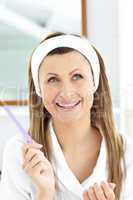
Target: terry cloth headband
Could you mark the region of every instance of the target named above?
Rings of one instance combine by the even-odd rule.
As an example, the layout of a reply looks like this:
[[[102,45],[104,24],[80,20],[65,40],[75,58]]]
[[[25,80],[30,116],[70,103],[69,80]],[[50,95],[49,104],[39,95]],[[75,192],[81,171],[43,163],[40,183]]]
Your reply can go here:
[[[31,70],[35,88],[37,95],[41,97],[41,94],[39,82],[39,68],[43,60],[47,55],[48,53],[56,48],[61,47],[67,47],[72,48],[78,51],[86,57],[90,63],[93,71],[95,87],[95,92],[98,87],[99,83],[100,66],[99,62],[98,57],[95,51],[88,40],[85,38],[83,38],[71,35],[60,35],[62,36],[58,36],[50,38],[41,43],[35,50],[32,56],[31,61]]]

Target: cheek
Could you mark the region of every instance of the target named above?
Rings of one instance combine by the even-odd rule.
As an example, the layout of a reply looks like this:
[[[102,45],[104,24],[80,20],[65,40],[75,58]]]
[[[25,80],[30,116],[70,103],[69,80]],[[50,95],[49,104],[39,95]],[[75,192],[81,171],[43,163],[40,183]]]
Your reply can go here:
[[[91,82],[90,85],[88,81],[87,80],[86,84],[82,85],[83,86],[78,88],[82,97],[83,97],[85,108],[89,108],[90,109],[92,107],[94,98],[94,86]]]
[[[78,85],[77,89],[80,93],[82,97],[87,98],[92,98],[92,97],[94,93],[94,85],[92,81],[88,79],[86,79],[82,84]]]
[[[53,103],[58,91],[56,89],[52,89],[51,87],[51,89],[47,88],[46,87],[43,93],[43,103],[45,107],[49,110],[50,110],[53,105]]]

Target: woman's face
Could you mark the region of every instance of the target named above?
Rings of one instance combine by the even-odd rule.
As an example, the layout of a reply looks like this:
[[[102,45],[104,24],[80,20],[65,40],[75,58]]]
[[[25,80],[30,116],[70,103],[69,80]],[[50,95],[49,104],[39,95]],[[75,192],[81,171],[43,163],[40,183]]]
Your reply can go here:
[[[94,85],[93,78],[90,66],[86,59],[79,53],[75,51],[71,52],[60,55],[54,54],[56,55],[47,56],[44,60],[40,68],[39,72],[39,76],[41,92],[43,103],[45,107],[51,115],[55,120],[64,121],[74,121],[86,116],[86,113],[89,117],[90,109],[92,107],[93,101]]]

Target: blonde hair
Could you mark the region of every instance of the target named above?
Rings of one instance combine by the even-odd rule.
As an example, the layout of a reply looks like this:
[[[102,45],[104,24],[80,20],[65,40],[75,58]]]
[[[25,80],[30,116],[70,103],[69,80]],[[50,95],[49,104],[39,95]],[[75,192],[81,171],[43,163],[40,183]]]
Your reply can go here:
[[[116,184],[115,193],[116,199],[120,199],[123,181],[126,174],[125,162],[124,155],[124,144],[123,139],[121,134],[119,134],[115,126],[114,118],[113,114],[111,94],[108,81],[106,76],[105,67],[103,60],[100,54],[97,49],[93,47],[97,54],[100,64],[100,76],[99,85],[97,90],[94,94],[94,98],[93,105],[91,109],[91,125],[94,127],[105,137],[107,153],[108,178],[107,182],[112,182]],[[47,154],[48,149],[46,141],[46,133],[50,117],[50,114],[43,105],[42,99],[36,94],[31,72],[31,62],[30,60],[29,67],[29,106],[30,118],[29,133],[36,142],[43,144],[44,148],[43,151],[48,160],[48,152]],[[66,53],[73,50],[71,49],[62,47],[55,53]],[[64,34],[65,33],[55,33],[50,35],[41,42],[44,42],[49,38]],[[123,163],[124,169],[121,164],[121,163]]]

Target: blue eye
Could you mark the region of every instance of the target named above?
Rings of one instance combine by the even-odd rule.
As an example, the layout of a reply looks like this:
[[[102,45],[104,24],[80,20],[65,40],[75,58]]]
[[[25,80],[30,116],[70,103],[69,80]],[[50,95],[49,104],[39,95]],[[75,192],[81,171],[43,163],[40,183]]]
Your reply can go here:
[[[51,77],[48,79],[48,83],[52,83],[57,81],[59,80],[55,77]],[[76,75],[72,76],[77,78],[75,80],[83,79],[83,76],[79,74],[74,74]]]
[[[81,79],[83,78],[83,76],[79,74],[75,74],[74,77],[77,77]]]
[[[48,82],[54,82],[54,80],[58,80],[56,79],[58,78],[52,77],[48,79]]]

